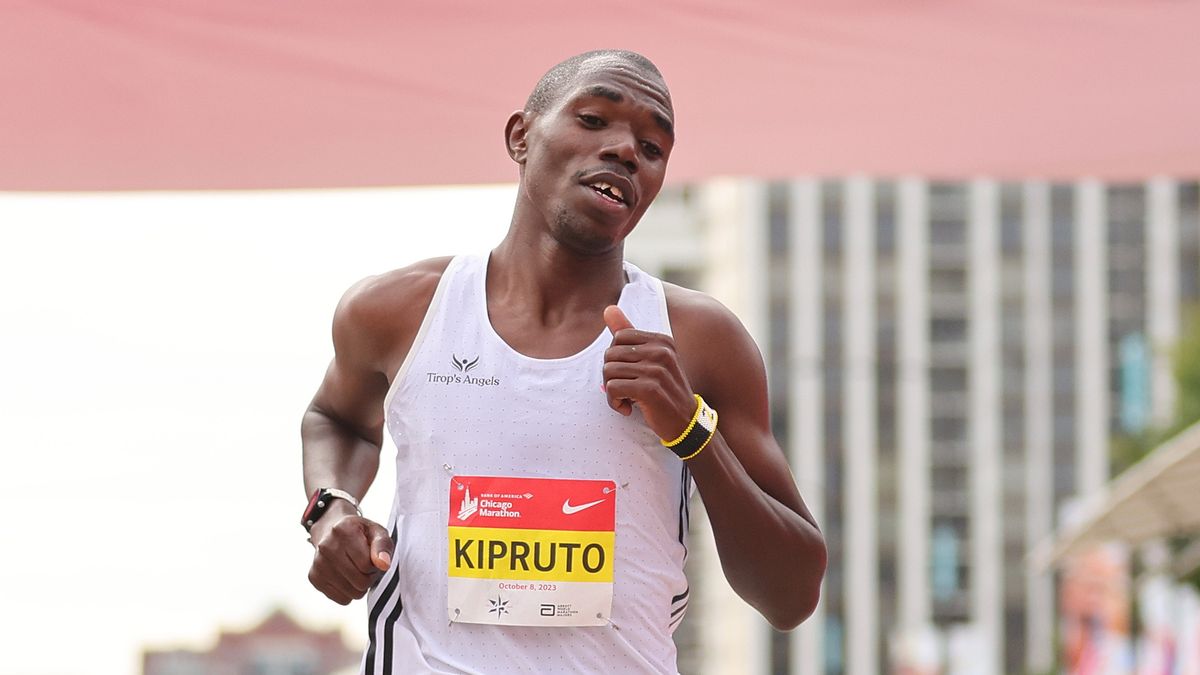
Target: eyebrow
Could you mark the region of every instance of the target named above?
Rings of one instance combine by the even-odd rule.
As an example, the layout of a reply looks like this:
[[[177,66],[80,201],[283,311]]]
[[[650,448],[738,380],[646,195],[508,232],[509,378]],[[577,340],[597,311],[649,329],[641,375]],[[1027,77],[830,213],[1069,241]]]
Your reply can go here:
[[[620,103],[624,101],[625,97],[620,92],[603,85],[593,85],[584,89],[583,93],[588,96],[603,98],[613,102]],[[670,120],[658,113],[653,113],[653,118],[657,126],[664,130],[673,140],[674,136],[673,125]]]

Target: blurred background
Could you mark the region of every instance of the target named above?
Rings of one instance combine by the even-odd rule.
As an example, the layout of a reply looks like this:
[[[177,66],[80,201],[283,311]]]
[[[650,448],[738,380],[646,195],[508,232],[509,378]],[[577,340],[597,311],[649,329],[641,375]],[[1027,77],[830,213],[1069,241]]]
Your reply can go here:
[[[656,61],[673,91],[678,138],[665,189],[628,242],[626,256],[655,275],[714,294],[740,316],[760,344],[769,375],[775,431],[831,549],[820,609],[794,633],[778,634],[727,589],[697,497],[689,568],[695,596],[677,636],[682,674],[1050,673],[1200,673],[1200,383],[1200,41],[1200,4],[1186,1],[841,3],[704,0],[563,7],[553,4],[310,2],[7,0],[0,4],[0,473],[9,507],[0,558],[0,675],[101,674],[311,675],[355,672],[366,637],[366,606],[337,607],[305,580],[311,552],[297,521],[305,502],[299,468],[299,419],[330,358],[329,320],[341,292],[357,279],[434,255],[489,250],[506,232],[517,176],[502,147],[503,124],[549,65],[599,46],[638,49]],[[394,474],[388,448],[365,512],[384,518]]]

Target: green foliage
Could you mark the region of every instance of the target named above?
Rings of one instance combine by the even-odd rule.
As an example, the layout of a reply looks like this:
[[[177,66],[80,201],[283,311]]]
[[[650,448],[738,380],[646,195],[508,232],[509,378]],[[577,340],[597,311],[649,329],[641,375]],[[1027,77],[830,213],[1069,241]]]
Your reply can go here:
[[[1193,307],[1186,312],[1185,329],[1173,352],[1173,367],[1177,388],[1176,425],[1180,430],[1200,419],[1200,308]]]
[[[1149,428],[1138,434],[1119,433],[1112,439],[1110,455],[1112,475],[1117,475],[1139,461],[1161,444],[1183,430],[1200,420],[1200,307],[1193,306],[1185,311],[1182,334],[1172,350],[1173,373],[1176,384],[1176,411],[1171,423],[1159,428]]]
[[[1174,417],[1170,423],[1158,428],[1149,428],[1138,434],[1118,434],[1112,439],[1110,457],[1113,475],[1117,475],[1137,463],[1164,442],[1200,420],[1200,307],[1193,306],[1184,312],[1183,330],[1172,352],[1173,373],[1176,385],[1176,405]],[[1200,567],[1178,580],[1200,590]],[[1172,542],[1173,548],[1177,551],[1193,538],[1181,536]]]
[[[1200,420],[1200,308],[1193,306],[1186,312],[1185,329],[1173,353],[1173,369],[1177,387],[1176,417],[1172,435]],[[1196,568],[1179,580],[1188,584],[1200,592],[1200,568]]]
[[[1118,475],[1135,464],[1151,452],[1157,445],[1160,434],[1149,430],[1139,434],[1133,435],[1121,433],[1114,437],[1110,445],[1111,475]]]
[[[1200,592],[1200,566],[1187,574],[1178,581],[1189,585],[1199,592]]]

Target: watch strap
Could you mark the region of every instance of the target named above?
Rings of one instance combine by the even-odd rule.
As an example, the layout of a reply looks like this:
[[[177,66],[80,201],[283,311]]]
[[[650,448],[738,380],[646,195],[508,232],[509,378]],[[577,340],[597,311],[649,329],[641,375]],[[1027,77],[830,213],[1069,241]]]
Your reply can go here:
[[[342,499],[350,503],[355,509],[357,515],[362,516],[362,512],[358,500],[351,494],[341,489],[328,487],[317,489],[312,495],[301,519],[301,523],[307,531],[311,531],[312,526],[328,511],[333,499]]]

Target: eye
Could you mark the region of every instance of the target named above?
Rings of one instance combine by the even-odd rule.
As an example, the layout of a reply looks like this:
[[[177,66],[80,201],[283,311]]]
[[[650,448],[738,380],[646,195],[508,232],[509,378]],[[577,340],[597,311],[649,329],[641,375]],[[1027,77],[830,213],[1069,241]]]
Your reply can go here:
[[[586,126],[592,128],[599,128],[604,126],[604,120],[595,115],[584,113],[578,116],[579,120]]]
[[[642,145],[644,151],[648,156],[657,158],[662,156],[663,153],[660,147],[653,143],[645,140]]]

